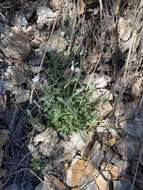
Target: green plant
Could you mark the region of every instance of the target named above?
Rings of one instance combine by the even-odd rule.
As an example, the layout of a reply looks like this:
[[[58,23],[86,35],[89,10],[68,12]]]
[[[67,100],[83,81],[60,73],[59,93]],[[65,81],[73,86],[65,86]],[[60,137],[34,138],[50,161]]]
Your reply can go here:
[[[58,55],[56,52],[53,52],[49,53],[45,59],[45,61],[44,62],[46,67],[49,67],[46,70],[46,74],[48,78],[48,82],[51,84],[56,83],[54,82],[60,79],[58,78],[62,78],[64,73],[66,59],[67,59],[63,52],[58,53]]]
[[[93,106],[89,100],[89,89],[80,84],[80,80],[81,76],[80,74],[74,75],[70,75],[69,80],[67,80],[63,77],[65,69],[69,68],[67,62],[68,64],[73,57],[73,54],[67,57],[62,53],[59,54],[55,53],[50,53],[45,61],[45,65],[47,65],[46,73],[47,75],[48,85],[41,85],[40,92],[41,90],[40,100],[37,107],[40,108],[40,115],[45,118],[47,118],[47,127],[53,128],[60,134],[68,134],[73,131],[77,131],[82,129],[86,129],[89,126],[97,122],[98,118],[95,110]]]
[[[40,172],[41,173],[43,169],[43,165],[44,166],[41,160],[37,158],[32,158],[30,166],[33,171],[37,173]]]
[[[58,133],[63,134],[68,134],[73,131],[77,131],[82,129],[86,129],[87,126],[96,122],[97,122],[97,118],[96,113],[93,109],[91,104],[88,99],[88,93],[84,91],[86,90],[84,88],[80,88],[76,89],[72,86],[72,88],[69,84],[66,88],[63,87],[47,86],[43,88],[44,95],[41,99],[41,106],[44,116],[47,117],[48,121],[48,127],[51,127],[55,129]]]

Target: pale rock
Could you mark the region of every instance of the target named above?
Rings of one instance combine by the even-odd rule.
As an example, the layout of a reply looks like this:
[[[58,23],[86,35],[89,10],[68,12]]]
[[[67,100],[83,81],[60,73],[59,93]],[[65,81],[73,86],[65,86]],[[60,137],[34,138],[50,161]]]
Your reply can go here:
[[[112,177],[112,181],[114,179],[118,179],[118,178],[120,174],[118,166],[112,163],[108,162],[103,162],[101,166],[101,171],[102,169],[104,175],[107,179],[111,179],[111,175]],[[105,171],[108,173],[104,173]]]
[[[102,123],[101,121],[97,127],[98,128],[99,127],[106,128],[106,129],[110,128],[111,124],[111,122],[109,118],[105,118],[107,119],[102,120]]]
[[[5,86],[5,90],[8,91],[13,91],[14,87],[14,85],[10,82],[12,81],[6,81]],[[16,86],[16,88],[17,88],[17,87]]]

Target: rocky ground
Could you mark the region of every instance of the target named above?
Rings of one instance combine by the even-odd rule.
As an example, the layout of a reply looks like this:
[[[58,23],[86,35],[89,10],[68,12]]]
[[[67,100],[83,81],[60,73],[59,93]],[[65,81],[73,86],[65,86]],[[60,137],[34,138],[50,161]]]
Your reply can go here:
[[[80,0],[76,1],[70,0],[18,0],[0,0],[0,189],[5,190],[99,190],[143,190],[143,139],[143,109],[142,102],[143,78],[142,74],[143,40],[143,0],[133,0],[129,1],[123,0],[93,0],[88,1]]]

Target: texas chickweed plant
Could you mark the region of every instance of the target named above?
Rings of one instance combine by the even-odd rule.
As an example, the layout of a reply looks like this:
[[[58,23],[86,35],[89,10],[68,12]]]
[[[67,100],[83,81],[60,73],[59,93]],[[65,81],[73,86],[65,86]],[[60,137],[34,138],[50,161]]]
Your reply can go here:
[[[48,127],[52,127],[53,128],[60,134],[68,134],[72,132],[73,131],[77,131],[82,129],[86,129],[88,126],[93,124],[97,122],[97,117],[95,111],[94,111],[90,101],[89,102],[88,92],[85,92],[85,88],[84,87],[78,88],[73,87],[73,85],[68,84],[63,87],[51,86],[45,86],[42,88],[43,92],[43,96],[41,99],[41,105],[43,114],[47,119],[48,123]]]
[[[64,78],[64,72],[67,67],[67,57],[65,57],[63,53],[59,54],[53,54],[53,53],[48,55],[47,59],[45,59],[45,64],[47,65],[46,74],[48,81],[48,85],[41,84],[40,90],[42,95],[38,104],[39,109],[40,107],[40,112],[46,119],[47,123],[47,127],[51,127],[55,129],[59,134],[69,134],[73,131],[77,131],[82,129],[86,129],[88,126],[92,125],[97,122],[97,115],[93,106],[89,100],[89,96],[90,94],[88,90],[80,83],[80,79],[81,75],[79,74],[72,76],[70,74],[69,80]]]

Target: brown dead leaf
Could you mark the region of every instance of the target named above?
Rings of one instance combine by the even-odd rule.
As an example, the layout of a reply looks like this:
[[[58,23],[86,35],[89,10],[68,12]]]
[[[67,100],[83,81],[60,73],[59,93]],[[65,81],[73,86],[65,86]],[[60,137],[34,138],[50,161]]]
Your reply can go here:
[[[105,179],[100,175],[98,170],[89,162],[84,160],[75,160],[75,161],[67,171],[67,184],[71,186],[80,186],[87,183],[87,181],[83,181],[82,178],[87,179],[87,177],[93,177],[95,182],[95,188],[95,190],[98,185],[98,187],[101,190],[106,190],[108,189],[108,185]],[[96,187],[96,183],[97,185]]]

